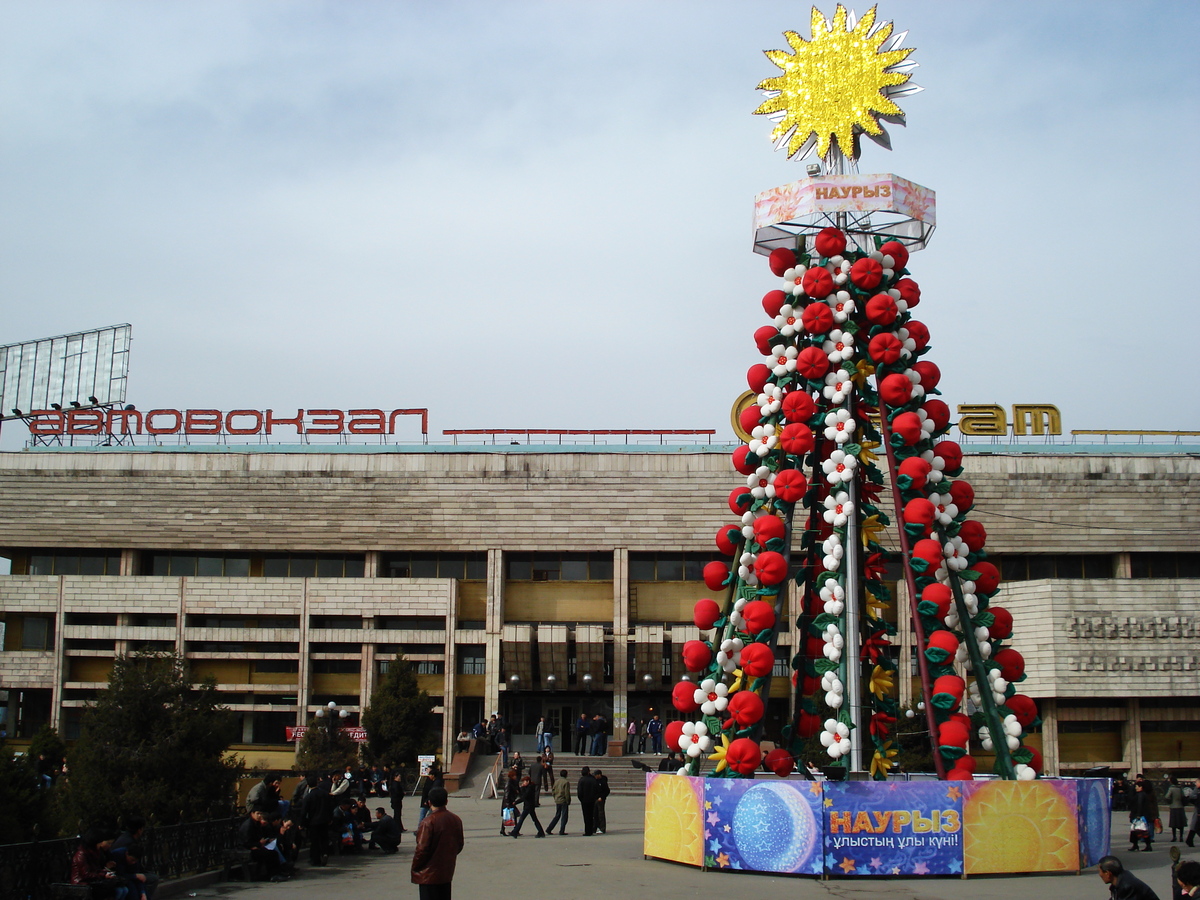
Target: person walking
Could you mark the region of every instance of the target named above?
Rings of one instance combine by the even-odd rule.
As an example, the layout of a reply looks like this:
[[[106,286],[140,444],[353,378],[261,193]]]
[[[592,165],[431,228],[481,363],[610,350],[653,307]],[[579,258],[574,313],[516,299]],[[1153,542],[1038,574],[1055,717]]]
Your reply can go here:
[[[596,801],[599,796],[599,784],[592,775],[590,769],[586,766],[582,768],[581,775],[576,786],[576,795],[579,801],[584,822],[584,836],[592,836],[595,831],[595,809]]]
[[[1132,785],[1134,789],[1129,804],[1129,811],[1131,852],[1139,851],[1138,840],[1145,841],[1145,851],[1151,851],[1155,825],[1155,821],[1159,818],[1158,807],[1151,784],[1140,774]]]
[[[1190,847],[1194,847],[1194,838],[1197,832],[1200,831],[1200,779],[1196,779],[1193,785],[1192,792],[1193,812],[1190,820],[1188,833],[1185,842]]]
[[[514,838],[519,838],[521,828],[527,818],[532,818],[533,822],[537,829],[536,837],[541,838],[545,837],[545,831],[536,814],[538,803],[538,786],[534,784],[530,776],[526,775],[521,779],[520,788],[520,798],[522,806],[522,812],[511,835]]]
[[[598,794],[594,809],[595,832],[599,834],[605,834],[607,829],[606,816],[606,801],[610,791],[607,777],[599,770],[593,770],[593,776],[598,786]]]
[[[418,827],[414,852],[411,865],[411,881],[419,886],[419,900],[451,900],[451,888],[457,858],[464,846],[463,827],[461,819],[447,809],[448,795],[445,787],[435,787],[428,793],[429,812]]]
[[[567,772],[564,768],[560,773],[559,778],[554,781],[552,790],[556,809],[554,817],[547,826],[547,833],[553,834],[555,825],[558,824],[560,828],[559,832],[560,836],[567,834],[565,830],[568,821],[571,798],[571,790]]]
[[[548,745],[542,754],[542,782],[541,786],[543,790],[550,791],[553,785],[553,772],[554,756],[553,751]]]
[[[520,790],[518,772],[514,769],[509,769],[502,797],[502,818],[500,830],[501,836],[508,836],[505,826],[505,810],[515,810],[520,798]]]
[[[421,807],[418,820],[418,826],[428,814],[431,809],[428,798],[433,789],[444,788],[444,780],[440,767],[435,764],[430,767],[425,785],[423,786],[421,798]]]

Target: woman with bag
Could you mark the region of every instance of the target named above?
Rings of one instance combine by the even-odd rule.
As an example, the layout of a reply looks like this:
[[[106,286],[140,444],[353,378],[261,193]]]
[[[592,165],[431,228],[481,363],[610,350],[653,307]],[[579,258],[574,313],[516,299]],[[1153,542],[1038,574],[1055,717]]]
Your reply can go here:
[[[1130,799],[1129,809],[1131,852],[1139,851],[1138,841],[1145,841],[1145,851],[1152,851],[1153,830],[1159,817],[1157,804],[1151,784],[1139,776],[1134,785],[1134,791]]]
[[[503,836],[509,836],[505,828],[516,826],[516,806],[520,796],[520,791],[517,771],[513,769],[508,771],[502,797],[502,821],[499,833]]]

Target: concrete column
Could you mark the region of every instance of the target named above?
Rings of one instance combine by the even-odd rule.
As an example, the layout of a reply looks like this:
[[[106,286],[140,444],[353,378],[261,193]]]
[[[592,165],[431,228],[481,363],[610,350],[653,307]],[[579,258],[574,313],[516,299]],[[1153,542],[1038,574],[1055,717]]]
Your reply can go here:
[[[58,576],[56,612],[53,623],[54,643],[54,673],[50,709],[51,719],[50,726],[61,733],[62,725],[62,712],[61,707],[64,681],[66,676],[65,643],[64,635],[65,625],[65,576]],[[15,719],[9,724],[15,728]],[[13,708],[9,708],[11,716]]]
[[[1115,567],[1114,576],[1119,579],[1127,579],[1132,577],[1131,566],[1131,554],[1126,552],[1116,554]]]
[[[364,562],[364,577],[369,578],[380,577],[380,561],[381,555],[379,551],[366,551]]]
[[[126,549],[121,551],[119,575],[124,576],[131,576],[139,574],[140,564],[140,551]]]
[[[901,709],[915,707],[914,693],[912,685],[912,669],[914,634],[907,585],[903,579],[897,583],[893,600],[897,615],[897,633],[895,638],[899,647],[898,664],[898,703]]]
[[[1038,701],[1039,711],[1042,721],[1042,751],[1044,774],[1056,776],[1060,774],[1060,755],[1058,735],[1057,701],[1053,698],[1046,698]]]
[[[613,555],[613,583],[614,593],[613,616],[614,665],[613,682],[613,710],[612,723],[614,734],[623,735],[628,725],[629,686],[628,682],[628,649],[630,630],[630,617],[628,583],[628,565],[629,555],[627,549],[616,549]]]
[[[176,621],[176,653],[182,658],[186,658],[186,649],[184,637],[186,622],[186,577],[180,577],[178,588],[178,599]]]
[[[309,636],[308,578],[302,580],[302,588],[299,621],[299,660],[297,686],[297,725],[302,726],[307,724],[307,710],[311,678],[311,666],[309,646]]]
[[[491,548],[488,552],[487,571],[487,598],[485,631],[486,645],[485,689],[485,717],[499,710],[501,667],[501,641],[504,618],[504,571],[505,563],[503,550]]]
[[[1126,716],[1122,726],[1123,759],[1130,767],[1130,774],[1132,775],[1142,771],[1143,766],[1142,747],[1140,725],[1140,701],[1136,699],[1128,699],[1126,703]]]
[[[455,635],[457,627],[458,592],[459,582],[454,579],[450,584],[446,622],[444,658],[443,723],[443,759],[448,762],[453,759],[454,743],[457,732],[455,725],[456,703],[456,648]]]

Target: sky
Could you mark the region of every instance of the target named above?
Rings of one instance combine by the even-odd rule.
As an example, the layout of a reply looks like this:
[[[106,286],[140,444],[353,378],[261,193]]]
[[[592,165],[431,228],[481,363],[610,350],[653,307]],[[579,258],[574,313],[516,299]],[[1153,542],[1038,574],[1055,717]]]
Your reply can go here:
[[[755,193],[804,177],[804,164],[773,150],[755,85],[778,72],[761,51],[784,46],[783,30],[808,34],[809,6],[777,2],[309,2],[48,2],[0,5],[0,344],[127,322],[134,327],[127,401],[144,408],[429,408],[431,440],[455,428],[711,428],[730,438],[729,411],[758,355],[750,335],[766,321],[759,299],[778,282],[752,248],[750,220]],[[908,32],[922,92],[902,101],[909,127],[890,126],[894,152],[865,143],[861,172],[893,172],[937,191],[937,232],[908,265],[924,291],[921,308],[948,403],[1055,403],[1067,429],[1200,429],[1200,394],[1190,373],[1200,321],[1195,272],[1200,3],[881,2],[878,14]],[[21,447],[23,427],[5,424],[0,447]]]

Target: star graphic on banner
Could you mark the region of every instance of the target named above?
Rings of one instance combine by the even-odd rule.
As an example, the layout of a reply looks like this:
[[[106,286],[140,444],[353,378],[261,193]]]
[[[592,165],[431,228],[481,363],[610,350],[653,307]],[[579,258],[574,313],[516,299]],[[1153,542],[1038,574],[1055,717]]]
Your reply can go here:
[[[823,870],[822,862],[819,857],[818,858],[814,858],[810,865],[811,872],[815,874],[820,874]]]
[[[728,779],[723,779],[723,786],[726,791],[730,791],[734,790],[737,786],[734,780]]]
[[[719,841],[715,839],[709,842],[710,850],[712,853],[716,853],[721,849]]]
[[[950,873],[955,874],[959,873],[961,870],[961,860],[955,859],[949,862],[948,868]]]
[[[913,874],[922,875],[928,874],[929,870],[927,864],[924,862],[919,862],[914,867]]]
[[[707,817],[708,821],[708,824],[713,825],[717,824],[720,820],[720,816],[715,812],[710,812]]]
[[[730,860],[727,854],[722,852],[715,858],[720,868],[724,868],[729,866]]]
[[[831,854],[827,854],[825,858],[826,866],[827,868],[832,869],[836,864],[836,858]]]
[[[809,786],[810,793],[815,796],[820,794],[822,790],[821,783],[817,781],[812,781]]]
[[[891,869],[891,874],[896,875],[901,874],[901,869],[897,865]]]
[[[731,868],[735,870],[739,870],[743,868],[738,861],[733,861],[731,864]]]
[[[824,806],[828,808],[833,805],[833,799],[829,797],[824,799]]]
[[[731,830],[731,827],[728,823],[723,826],[723,831],[728,834]]]
[[[959,799],[962,795],[960,788],[956,786],[951,786],[948,790],[948,799]]]
[[[714,798],[711,802],[713,806],[720,806],[722,802],[722,798],[718,797],[714,797]]]
[[[704,833],[704,837],[706,840],[712,837],[712,832],[707,828],[705,828]]]
[[[712,809],[712,805],[711,801],[705,801],[705,805],[704,806],[705,810],[710,810]]]
[[[842,863],[838,864],[838,867],[842,869],[845,874],[849,874],[856,869],[854,860],[844,856]]]
[[[870,868],[876,869],[882,867],[882,861],[880,857],[875,857],[870,860],[869,865]]]

